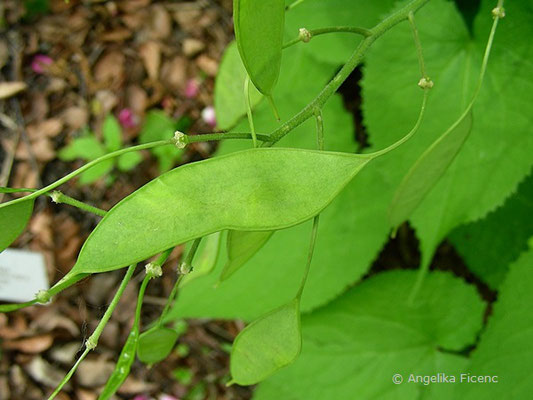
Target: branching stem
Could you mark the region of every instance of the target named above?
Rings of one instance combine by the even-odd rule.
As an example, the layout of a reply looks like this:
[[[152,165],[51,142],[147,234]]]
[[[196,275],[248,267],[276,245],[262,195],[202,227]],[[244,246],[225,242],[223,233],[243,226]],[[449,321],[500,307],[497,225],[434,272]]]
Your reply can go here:
[[[334,33],[349,33],[361,35],[365,37],[368,37],[372,35],[372,31],[365,28],[358,27],[344,26],[337,26],[333,27],[329,27],[307,30],[311,38],[321,35],[325,34]],[[295,38],[284,44],[282,48],[285,49],[292,46],[296,44],[304,41],[301,36]]]

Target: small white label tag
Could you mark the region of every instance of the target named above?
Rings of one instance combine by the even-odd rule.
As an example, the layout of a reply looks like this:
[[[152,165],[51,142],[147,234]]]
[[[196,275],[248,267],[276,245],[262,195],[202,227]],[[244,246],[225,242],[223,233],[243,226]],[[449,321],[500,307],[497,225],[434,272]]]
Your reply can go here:
[[[0,300],[6,301],[19,302],[29,301],[35,298],[36,293],[40,290],[45,290],[49,288],[46,272],[44,258],[42,254],[25,250],[7,249],[0,253]]]

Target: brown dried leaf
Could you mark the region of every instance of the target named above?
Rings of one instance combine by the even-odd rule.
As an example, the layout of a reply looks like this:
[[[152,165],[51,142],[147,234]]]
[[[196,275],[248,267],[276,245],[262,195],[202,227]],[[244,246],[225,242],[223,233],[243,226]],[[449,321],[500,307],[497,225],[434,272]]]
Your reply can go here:
[[[167,86],[176,91],[184,88],[186,84],[187,77],[187,73],[186,69],[187,61],[184,57],[176,56],[170,61],[165,62],[162,68],[161,74],[162,76],[162,80]]]
[[[102,83],[110,83],[120,81],[123,79],[125,58],[121,52],[117,51],[110,51],[102,56],[98,61],[94,67],[94,77],[97,82]]]
[[[113,371],[115,366],[113,362],[106,361],[103,357],[96,359],[87,359],[82,363],[79,366],[75,376],[80,385],[86,387],[97,387],[105,384],[107,380]]]
[[[17,350],[26,353],[35,354],[40,353],[50,348],[53,342],[53,338],[51,334],[45,334],[16,340],[8,341],[3,342],[2,347],[8,350]]]
[[[25,366],[25,370],[32,378],[40,383],[45,385],[49,387],[56,387],[61,381],[65,375],[65,371],[60,370],[56,367],[52,365],[40,357],[34,357],[30,363]],[[65,390],[69,390],[70,386],[68,382],[65,386]]]
[[[197,64],[199,68],[207,74],[207,75],[211,77],[215,77],[217,73],[218,69],[218,62],[204,54],[200,55],[197,59]]]
[[[158,79],[161,60],[161,51],[160,44],[155,41],[149,41],[142,44],[139,49],[139,54],[143,62],[145,68],[147,72],[149,78],[154,81]]]
[[[188,38],[183,40],[182,46],[183,52],[186,56],[190,58],[195,56],[201,52],[205,49],[205,44],[203,41],[196,39],[192,38]]]
[[[172,29],[172,20],[170,16],[165,7],[159,4],[156,4],[151,7],[150,12],[150,17],[148,29],[150,37],[154,39],[164,39],[170,36]]]
[[[85,107],[75,106],[71,106],[64,111],[61,115],[61,117],[66,126],[73,130],[77,130],[87,125],[88,121],[88,112]]]

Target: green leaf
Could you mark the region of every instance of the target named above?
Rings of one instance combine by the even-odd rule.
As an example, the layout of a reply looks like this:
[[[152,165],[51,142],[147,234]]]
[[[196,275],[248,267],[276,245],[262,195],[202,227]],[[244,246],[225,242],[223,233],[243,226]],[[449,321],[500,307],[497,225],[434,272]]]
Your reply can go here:
[[[88,238],[71,273],[103,272],[123,267],[142,260],[171,247],[198,237],[225,229],[254,230],[274,230],[296,225],[309,219],[324,209],[368,161],[369,157],[343,153],[324,152],[296,149],[262,148],[249,150],[185,165],[160,176],[127,197],[110,210]]]
[[[6,249],[24,230],[32,214],[34,203],[34,199],[30,200],[26,200],[0,209],[0,252]]]
[[[173,137],[176,126],[176,122],[171,118],[166,115],[164,111],[160,110],[152,110],[147,113],[144,124],[141,130],[139,138],[141,144],[161,140],[165,140]],[[165,172],[169,170],[173,167],[174,163],[180,156],[183,152],[183,150],[177,149],[176,146],[161,146],[151,150],[154,155],[158,158],[160,171]]]
[[[217,127],[224,130],[232,128],[246,113],[246,107],[244,95],[244,82],[247,74],[239,54],[237,46],[235,42],[231,42],[226,49],[219,67],[215,83],[215,90],[214,103],[216,110]],[[253,108],[263,97],[252,84],[250,89],[250,102]]]
[[[473,121],[471,111],[464,114],[434,142],[426,150],[416,161],[402,181],[396,191],[392,202],[389,211],[391,226],[395,229],[402,223],[408,219],[427,194],[434,186],[446,171],[453,160],[461,149],[471,130]]]
[[[474,288],[448,273],[436,272],[430,274],[415,304],[408,304],[407,299],[416,278],[416,271],[401,271],[397,270],[379,274],[363,282],[330,304],[302,318],[302,329],[303,341],[302,352],[296,362],[261,384],[255,394],[255,400],[284,399],[298,400],[329,399],[352,399],[356,392],[358,400],[373,399],[403,399],[408,400],[420,398],[427,387],[408,382],[409,375],[430,375],[438,373],[454,373],[465,365],[465,358],[452,353],[459,352],[473,344],[482,325],[484,305]],[[402,385],[394,385],[391,380],[394,374],[402,374],[404,381]]]
[[[91,161],[106,154],[106,149],[96,138],[90,131],[87,135],[74,139],[70,144],[63,148],[58,153],[58,157],[64,161],[72,161],[76,159],[82,159],[87,161]],[[79,181],[80,185],[89,184],[94,182],[113,169],[114,160],[107,160],[98,164],[81,174]]]
[[[230,363],[230,369],[232,377],[232,382],[242,385],[250,385],[255,384],[265,379],[277,371],[293,362],[299,355],[301,348],[301,338],[299,300],[295,299],[289,303],[271,312],[250,324],[237,336],[232,348]]]
[[[321,218],[313,263],[301,302],[301,311],[307,311],[330,301],[365,274],[388,235],[389,227],[386,212],[394,188],[386,178],[389,168],[384,158],[375,160],[361,171],[358,175],[321,214]],[[292,228],[278,231],[247,265],[218,287],[214,287],[225,263],[225,245],[221,250],[221,255],[212,274],[198,279],[182,289],[180,299],[169,315],[177,317],[241,318],[250,321],[290,301],[298,289],[305,266],[311,227],[309,222]],[[301,110],[320,90],[335,72],[336,67],[316,61],[304,50],[306,46],[296,46],[284,55],[279,85],[277,89],[278,105],[282,117],[289,118]],[[334,95],[323,108],[326,150],[355,152],[353,117],[347,113],[339,96]],[[316,149],[316,122],[310,119],[282,139],[280,146]],[[277,127],[267,102],[260,102],[253,113],[258,132],[269,132]],[[245,141],[224,141],[220,147],[220,152],[227,153],[249,148],[251,143]],[[234,130],[241,133],[249,129],[247,121],[243,120]],[[411,126],[416,119],[418,110],[413,109]],[[404,134],[412,127],[406,127]]]
[[[452,398],[471,399],[482,399],[486,398],[501,399],[507,398],[520,399],[526,399],[530,397],[533,389],[533,382],[530,377],[533,369],[533,358],[531,354],[531,344],[533,340],[533,314],[530,309],[533,301],[533,250],[523,254],[510,268],[508,276],[502,286],[492,315],[476,349],[473,353],[471,362],[466,370],[473,375],[497,376],[498,384],[463,384],[456,388],[456,395]]]
[[[111,159],[101,162],[85,171],[80,176],[79,183],[82,185],[90,184],[96,181],[103,176],[112,170],[115,161]]]
[[[193,262],[193,270],[182,278],[181,287],[193,280],[208,274],[212,271],[216,264],[219,256],[220,245],[222,240],[221,238],[222,232],[217,232],[207,236],[201,241]],[[191,241],[187,247],[187,252],[189,252]]]
[[[241,58],[251,80],[259,91],[266,95],[270,95],[278,79],[280,71],[283,39],[285,7],[285,0],[258,1],[248,0],[234,0],[233,4],[234,8],[233,14],[236,40]]]
[[[153,364],[163,360],[168,356],[174,347],[179,335],[175,330],[163,327],[155,327],[140,334],[137,349],[137,357],[143,362],[147,364]]]
[[[117,162],[118,169],[125,172],[130,170],[132,169],[142,161],[142,157],[141,153],[137,152],[127,152],[129,153],[125,153],[118,157]]]
[[[451,233],[449,239],[472,271],[492,288],[497,289],[503,281],[507,272],[509,264],[518,258],[520,254],[528,248],[528,240],[533,234],[533,225],[530,220],[533,213],[533,175],[529,175],[520,185],[516,193],[500,208],[486,216],[484,219],[458,228]]]
[[[107,152],[111,152],[116,151],[120,149],[122,144],[122,132],[120,124],[114,116],[109,113],[105,118],[103,123],[102,130],[103,134],[104,142]]]
[[[219,279],[223,281],[227,279],[242,266],[261,249],[270,238],[275,231],[263,231],[251,232],[230,230],[228,233],[227,242],[227,248],[228,260],[224,267]]]
[[[428,265],[436,247],[457,226],[479,219],[502,204],[529,172],[533,163],[531,153],[533,138],[531,134],[530,111],[533,107],[533,99],[530,94],[533,89],[533,78],[529,66],[516,60],[533,58],[533,50],[527,38],[533,36],[533,25],[528,22],[533,18],[533,10],[524,2],[509,2],[506,6],[507,15],[512,17],[501,21],[497,31],[484,83],[473,109],[474,123],[470,134],[463,147],[443,176],[427,195],[410,219],[421,242],[422,264]],[[461,115],[472,96],[492,22],[491,10],[494,6],[494,1],[483,1],[474,24],[474,35],[470,34],[453,2],[434,0],[419,10],[416,17],[428,73],[435,82],[427,108],[427,114],[417,135],[400,149],[387,156],[390,166],[383,178],[397,185],[415,160]],[[397,139],[398,128],[410,125],[410,110],[417,107],[420,89],[415,85],[420,78],[409,24],[400,24],[374,44],[366,59],[363,86],[363,106],[364,118],[373,148],[382,148]]]
[[[58,157],[64,161],[72,161],[76,159],[81,159],[91,161],[106,154],[106,151],[104,147],[91,132],[87,135],[74,139],[70,144],[63,148],[58,153]]]

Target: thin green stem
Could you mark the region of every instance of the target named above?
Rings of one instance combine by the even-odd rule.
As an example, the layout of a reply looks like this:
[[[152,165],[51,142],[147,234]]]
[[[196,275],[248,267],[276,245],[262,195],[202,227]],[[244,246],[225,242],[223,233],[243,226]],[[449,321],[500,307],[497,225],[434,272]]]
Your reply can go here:
[[[91,274],[80,274],[72,276],[67,275],[62,279],[56,283],[53,287],[43,292],[42,294],[50,299],[55,295],[86,277]],[[8,304],[0,305],[0,312],[4,313],[13,311],[27,307],[35,304],[41,302],[37,298],[30,301],[22,303],[12,304]]]
[[[195,254],[196,254],[202,239],[201,237],[194,240],[190,249],[187,255],[180,265],[178,269],[178,275],[175,283],[168,298],[163,310],[158,320],[157,325],[160,326],[163,324],[165,318],[169,311],[171,306],[175,301],[178,291],[179,286],[182,280],[186,273],[182,273],[186,270],[190,271],[191,267]]]
[[[323,117],[322,112],[320,109],[316,109],[315,112],[316,125],[317,133],[317,145],[319,150],[324,150],[324,138]]]
[[[253,119],[251,102],[250,99],[250,94],[249,90],[250,78],[248,74],[247,74],[245,79],[244,86],[244,94],[246,109],[247,116],[249,124],[251,131],[253,143],[253,147],[256,148],[257,146],[257,140],[255,128]]]
[[[136,308],[135,313],[134,326],[139,326],[140,324],[141,310],[145,292],[147,286],[149,282],[152,278],[148,275],[146,275],[142,282],[138,295]]]
[[[358,27],[344,26],[336,26],[334,27],[328,27],[308,30],[306,31],[310,34],[310,38],[321,35],[325,34],[334,33],[349,33],[361,35],[365,37],[368,37],[372,35],[371,31],[365,28]],[[284,44],[282,48],[285,49],[294,45],[298,43],[303,42],[302,37],[299,36],[295,38]]]
[[[418,130],[423,119],[425,113],[429,91],[429,89],[424,89],[424,93],[421,108],[416,122],[412,129],[404,136],[400,139],[394,143],[384,149],[371,153],[366,155],[371,158],[376,158],[385,154],[386,154],[400,146],[411,138]]]
[[[167,260],[171,253],[174,249],[174,247],[172,247],[166,250],[162,253],[160,255],[156,260],[157,261],[153,262],[161,267]]]
[[[300,125],[313,115],[315,109],[322,107],[348,77],[353,70],[361,63],[366,52],[377,39],[394,26],[408,18],[409,12],[415,12],[430,0],[414,0],[381,22],[369,31],[373,34],[364,39],[350,57],[346,63],[335,76],[312,101],[297,114],[279,127],[272,133],[270,142],[262,144],[265,146],[271,146],[277,142],[296,127]]]
[[[485,50],[479,77],[478,80],[477,85],[472,98],[469,104],[461,115],[447,131],[453,130],[467,115],[471,110],[481,89],[488,63],[498,23],[500,18],[495,17],[491,29]],[[414,302],[421,288],[430,268],[431,259],[428,255],[427,259],[422,260],[421,266],[417,274],[417,278],[408,298],[408,303],[412,305]],[[497,6],[499,8],[503,7],[503,0],[499,0]]]
[[[315,246],[318,228],[319,219],[319,215],[314,217],[308,254],[306,266],[304,274],[298,291],[296,297],[297,299],[301,299],[302,294],[309,274]]]
[[[56,188],[66,182],[82,173],[88,169],[106,160],[114,158],[126,153],[134,151],[138,151],[166,145],[174,145],[173,139],[164,140],[147,143],[126,148],[115,151],[102,156],[84,165],[78,169],[72,172],[60,179],[43,188],[36,191],[24,197],[0,204],[0,208],[27,200],[35,198],[48,192]]]
[[[295,0],[295,1],[287,6],[286,7],[286,11],[288,11],[298,5],[304,2],[304,0]]]
[[[129,266],[127,271],[116,293],[107,309],[95,330],[92,334],[87,341],[87,347],[93,349],[97,346],[99,338],[111,316],[118,303],[132,276],[136,267],[136,263]]]
[[[0,187],[0,193],[18,193],[29,192],[31,193],[37,191],[37,189],[23,188],[16,188],[4,187]]]
[[[86,346],[85,350],[79,358],[48,399],[51,400],[56,396],[70,379],[80,364],[90,351],[97,347],[99,338],[101,335],[120,299],[135,270],[136,264],[132,264],[128,269],[119,287],[105,313],[98,325],[92,334],[87,340],[85,344]]]
[[[189,265],[192,265],[192,262],[201,242],[202,238],[204,237],[201,237],[194,240],[188,253],[183,262]]]
[[[161,326],[163,324],[164,320],[170,309],[170,308],[174,301],[178,291],[179,286],[182,280],[185,275],[183,274],[178,274],[176,281],[168,297],[163,310],[157,322],[157,326]]]
[[[59,191],[54,191],[51,193],[47,193],[48,196],[51,197],[52,201],[58,204],[67,204],[83,210],[97,215],[103,217],[108,212],[101,209],[87,204],[71,197],[66,195]]]
[[[408,19],[410,23],[417,52],[418,59],[419,61],[419,65],[422,77],[426,79],[428,78],[426,71],[425,64],[423,56],[422,48],[419,36],[414,17],[414,13],[411,11],[408,15]]]
[[[63,387],[70,379],[74,373],[77,369],[79,365],[85,358],[91,350],[90,348],[86,347],[85,350],[59,384],[54,391],[48,398],[48,400],[53,400],[59,393]]]
[[[229,139],[247,139],[245,140],[253,139],[252,133],[243,133],[227,132],[229,133],[221,132],[204,134],[192,135],[186,135],[186,142],[189,143],[203,142],[224,140]],[[267,134],[256,134],[257,139],[261,140],[262,142],[266,142],[270,141],[270,136]]]
[[[274,101],[272,95],[267,95],[264,97],[266,97],[272,109],[274,116],[277,121],[280,121],[280,116]]]

